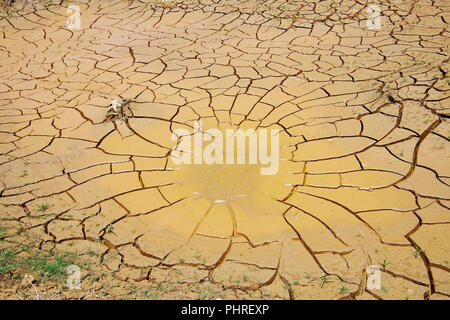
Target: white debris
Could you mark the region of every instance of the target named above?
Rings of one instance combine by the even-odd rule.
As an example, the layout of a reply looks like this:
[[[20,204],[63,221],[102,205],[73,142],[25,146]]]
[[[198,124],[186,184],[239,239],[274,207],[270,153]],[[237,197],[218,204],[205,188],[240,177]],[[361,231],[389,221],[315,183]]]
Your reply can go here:
[[[112,100],[107,110],[108,112],[111,111],[118,114],[120,111],[122,106],[123,100]]]
[[[126,99],[116,99],[111,101],[108,107],[105,119],[106,120],[118,118],[125,120],[127,119],[129,115],[125,116],[125,107],[129,104],[130,100]]]

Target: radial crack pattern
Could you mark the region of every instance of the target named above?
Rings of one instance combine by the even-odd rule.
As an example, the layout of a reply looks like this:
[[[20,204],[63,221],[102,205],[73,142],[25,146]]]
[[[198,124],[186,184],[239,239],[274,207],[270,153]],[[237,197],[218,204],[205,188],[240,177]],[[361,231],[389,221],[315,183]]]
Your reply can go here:
[[[449,7],[447,1],[385,0],[370,1],[381,9],[381,29],[367,28],[367,2],[358,0],[308,1],[221,1],[189,0],[155,1],[79,1],[81,29],[67,29],[67,2],[39,4],[18,2],[0,14],[0,230],[1,248],[33,238],[41,250],[68,250],[89,257],[111,276],[111,282],[123,287],[140,282],[168,286],[176,280],[191,287],[182,297],[197,298],[205,283],[232,298],[260,297],[302,299],[393,299],[449,299],[450,206],[449,127]],[[204,129],[279,129],[281,166],[277,175],[263,177],[253,165],[173,165],[170,152],[180,141],[170,139],[178,128],[193,132],[194,122],[201,120]],[[126,119],[118,117],[105,121],[109,103],[115,99],[129,99]],[[367,286],[367,266],[380,266],[382,287],[374,290]],[[91,290],[85,277],[82,284]]]

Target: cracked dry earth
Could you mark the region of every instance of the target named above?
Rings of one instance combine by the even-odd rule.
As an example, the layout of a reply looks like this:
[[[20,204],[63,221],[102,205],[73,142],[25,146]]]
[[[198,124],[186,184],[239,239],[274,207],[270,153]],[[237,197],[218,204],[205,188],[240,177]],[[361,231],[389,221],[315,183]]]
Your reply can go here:
[[[0,173],[2,248],[31,241],[36,249],[76,252],[82,268],[82,290],[68,290],[48,281],[37,288],[60,298],[148,298],[152,298],[305,299],[448,299],[450,295],[450,245],[449,88],[449,3],[443,0],[321,1],[114,1],[39,3],[32,7],[14,4],[15,12],[2,14],[0,41]],[[201,120],[204,128],[280,129],[280,168],[277,175],[261,176],[257,165],[174,165],[169,154],[177,142],[170,139],[172,131],[182,128],[192,132],[194,120]],[[131,99],[129,120],[103,121],[110,101],[122,98]],[[366,25],[368,4],[377,4],[381,11],[381,30],[369,30]],[[69,30],[66,26],[68,4],[80,6],[81,30]],[[381,289],[368,287],[366,266],[380,266]],[[17,288],[2,286],[0,297],[16,298]]]

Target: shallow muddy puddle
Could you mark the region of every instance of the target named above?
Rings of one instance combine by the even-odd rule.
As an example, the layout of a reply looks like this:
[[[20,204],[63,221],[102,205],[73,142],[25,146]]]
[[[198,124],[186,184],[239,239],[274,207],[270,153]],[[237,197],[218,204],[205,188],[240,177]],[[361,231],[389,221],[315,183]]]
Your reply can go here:
[[[380,30],[368,29],[366,7],[356,2],[335,1],[329,7],[318,1],[257,3],[253,1],[211,3],[206,1],[138,2],[116,1],[79,2],[80,27],[68,28],[66,6],[54,4],[18,9],[1,15],[0,62],[0,228],[1,248],[33,238],[35,248],[73,251],[82,258],[95,250],[98,269],[110,271],[119,288],[136,283],[167,284],[181,276],[187,284],[202,281],[236,298],[317,299],[449,299],[449,262],[450,153],[448,50],[445,18],[449,10],[441,3],[416,5],[413,0],[395,1],[380,6],[382,13]],[[111,100],[130,99],[127,118],[104,120]],[[381,286],[372,286],[373,275],[381,278]]]

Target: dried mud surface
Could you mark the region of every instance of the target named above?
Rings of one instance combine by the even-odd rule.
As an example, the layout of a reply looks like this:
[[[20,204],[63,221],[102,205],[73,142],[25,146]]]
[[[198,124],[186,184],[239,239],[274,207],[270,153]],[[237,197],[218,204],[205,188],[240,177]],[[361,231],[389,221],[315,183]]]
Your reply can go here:
[[[449,1],[405,0],[373,1],[382,10],[381,31],[367,29],[367,1],[206,1],[123,1],[51,2],[2,12],[0,23],[0,199],[1,249],[19,243],[30,243],[38,250],[75,251],[83,264],[81,290],[67,290],[52,282],[38,284],[37,298],[165,298],[392,299],[448,299],[450,295],[450,244],[449,87]],[[178,128],[192,129],[195,120],[201,120],[205,128],[275,128],[281,130],[281,162],[278,176],[261,176],[252,166],[182,166],[176,169],[169,157],[173,144],[169,134]],[[111,99],[132,99],[128,121],[103,121]],[[66,29],[67,6],[72,3],[81,7],[81,30]],[[382,289],[367,288],[365,267],[380,265]],[[1,285],[1,298],[18,298],[19,285]]]

